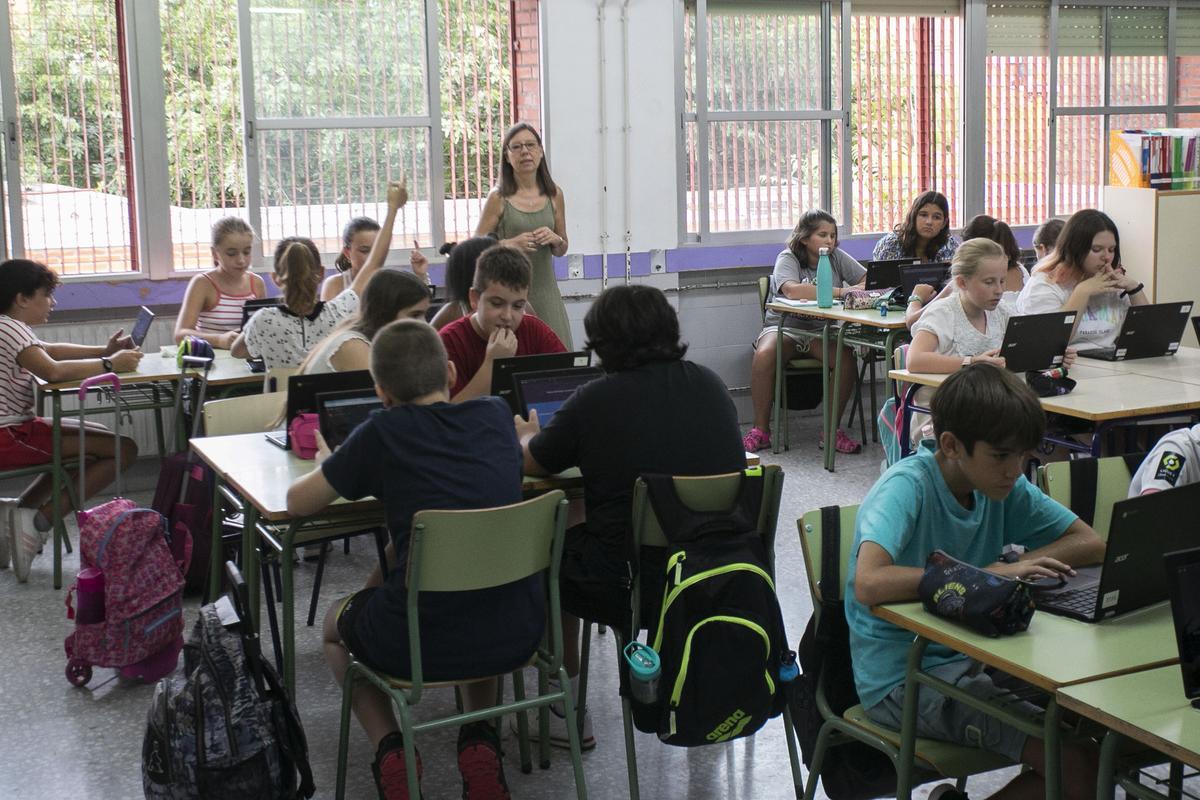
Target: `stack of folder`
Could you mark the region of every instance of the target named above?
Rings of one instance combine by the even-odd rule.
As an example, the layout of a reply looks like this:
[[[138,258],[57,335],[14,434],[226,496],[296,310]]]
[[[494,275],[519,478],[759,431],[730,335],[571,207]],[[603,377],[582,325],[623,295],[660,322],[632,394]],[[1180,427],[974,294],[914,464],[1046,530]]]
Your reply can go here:
[[[1127,130],[1110,132],[1110,163],[1109,184],[1116,186],[1185,190],[1200,189],[1200,129],[1188,128],[1165,128],[1152,130]]]

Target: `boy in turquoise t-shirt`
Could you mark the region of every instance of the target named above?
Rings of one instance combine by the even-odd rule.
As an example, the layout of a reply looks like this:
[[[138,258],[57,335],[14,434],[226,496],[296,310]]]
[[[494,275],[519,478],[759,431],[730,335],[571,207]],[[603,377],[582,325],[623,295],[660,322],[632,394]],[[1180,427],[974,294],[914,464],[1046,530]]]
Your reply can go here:
[[[872,604],[917,600],[917,589],[927,556],[936,549],[1000,575],[1023,578],[1074,573],[1070,565],[1097,564],[1103,557],[1105,544],[1085,522],[1030,484],[1022,472],[1027,456],[1044,434],[1045,415],[1035,394],[1014,374],[987,364],[974,364],[950,376],[937,391],[931,403],[936,441],[891,467],[866,495],[857,516],[854,551],[848,568],[845,602],[855,680],[860,699],[871,719],[898,730],[902,716],[905,668],[913,634],[870,614]],[[918,735],[985,748],[1032,767],[994,797],[1042,797],[1043,743],[979,711],[925,687],[920,696]],[[988,671],[965,655],[932,643],[925,652],[921,669],[982,697],[998,694],[1009,676]],[[1078,746],[1064,748],[1064,788],[1068,798],[1095,796],[1095,754]],[[1015,564],[997,560],[1005,544],[1024,544],[1026,551]]]

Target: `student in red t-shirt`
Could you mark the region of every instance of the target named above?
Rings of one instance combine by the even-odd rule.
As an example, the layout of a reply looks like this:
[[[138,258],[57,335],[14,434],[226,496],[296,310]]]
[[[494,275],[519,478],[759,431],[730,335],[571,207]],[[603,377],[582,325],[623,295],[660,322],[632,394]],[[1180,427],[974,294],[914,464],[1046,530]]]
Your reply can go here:
[[[496,245],[485,250],[478,258],[469,297],[472,313],[447,325],[440,332],[450,360],[456,367],[457,379],[451,393],[454,403],[490,394],[493,361],[498,358],[548,353],[565,352],[564,345],[548,325],[536,317],[526,313],[532,268],[527,257],[517,249],[504,245]]]

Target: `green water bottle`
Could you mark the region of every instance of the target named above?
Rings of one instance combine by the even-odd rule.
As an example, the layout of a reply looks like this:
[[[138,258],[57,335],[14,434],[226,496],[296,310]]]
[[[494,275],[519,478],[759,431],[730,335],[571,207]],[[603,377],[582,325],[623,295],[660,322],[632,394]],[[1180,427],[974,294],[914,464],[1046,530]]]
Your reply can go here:
[[[828,248],[820,248],[816,277],[817,287],[817,307],[822,308],[830,308],[833,304],[833,275]]]

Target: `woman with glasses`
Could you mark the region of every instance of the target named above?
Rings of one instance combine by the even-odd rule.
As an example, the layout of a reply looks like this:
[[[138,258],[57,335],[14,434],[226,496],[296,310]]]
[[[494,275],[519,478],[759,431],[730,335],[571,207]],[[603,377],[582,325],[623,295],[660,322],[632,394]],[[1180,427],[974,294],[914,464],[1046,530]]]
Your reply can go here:
[[[517,248],[528,256],[533,266],[532,282],[529,293],[529,303],[533,313],[550,326],[569,351],[572,347],[570,327],[553,267],[552,256],[564,256],[568,249],[563,191],[553,182],[543,153],[540,136],[529,123],[517,123],[508,129],[502,141],[504,156],[499,184],[489,194],[475,236],[494,235],[503,243]]]

